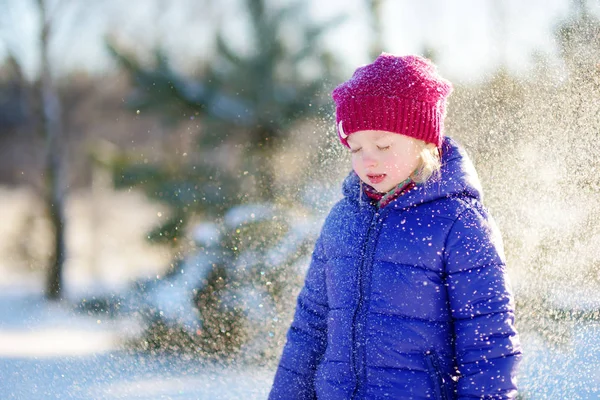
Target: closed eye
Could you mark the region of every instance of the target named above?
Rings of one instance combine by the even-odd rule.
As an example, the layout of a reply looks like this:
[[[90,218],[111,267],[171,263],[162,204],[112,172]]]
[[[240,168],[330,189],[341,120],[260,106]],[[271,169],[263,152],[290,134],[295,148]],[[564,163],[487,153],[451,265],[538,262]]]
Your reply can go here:
[[[390,149],[391,146],[389,145],[387,146],[377,146],[378,149],[383,151],[386,150]]]
[[[357,148],[355,149],[351,149],[351,153],[356,153],[360,151],[361,149],[362,148]]]

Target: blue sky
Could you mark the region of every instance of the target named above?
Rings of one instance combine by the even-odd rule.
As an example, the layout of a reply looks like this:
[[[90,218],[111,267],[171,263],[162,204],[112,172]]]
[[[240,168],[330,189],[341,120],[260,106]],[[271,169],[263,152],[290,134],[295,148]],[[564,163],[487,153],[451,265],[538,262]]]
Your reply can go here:
[[[572,0],[504,0],[383,0],[383,39],[386,51],[397,54],[420,53],[426,43],[436,49],[441,72],[455,81],[475,81],[497,67],[503,59],[511,70],[524,73],[531,65],[531,54],[536,50],[555,61],[556,47],[551,35],[556,23],[567,15]],[[223,0],[218,2],[207,0],[173,0],[166,2],[159,0],[145,0],[147,7],[141,7],[142,2],[128,3],[106,0],[108,12],[96,12],[88,7],[80,13],[71,7],[60,14],[60,21],[65,28],[59,29],[53,47],[52,56],[58,72],[82,68],[96,73],[109,70],[113,65],[103,46],[103,33],[107,31],[115,32],[130,47],[143,53],[158,39],[171,50],[173,60],[184,69],[191,67],[186,65],[210,51],[210,33],[214,28],[214,20],[233,32],[228,38],[239,48],[243,48],[243,14],[239,12],[241,0]],[[345,73],[350,74],[356,66],[370,62],[368,54],[371,32],[364,0],[309,0],[309,15],[316,20],[325,20],[335,15],[344,14],[348,17],[344,24],[330,31],[324,43],[342,60]],[[4,52],[8,43],[17,50],[29,76],[33,75],[37,64],[34,48],[36,17],[23,0],[0,0],[0,5],[13,4],[5,16],[18,23],[5,24],[0,34],[0,58]],[[598,15],[600,2],[589,0],[590,9]],[[290,0],[272,0],[273,4],[285,3]],[[180,6],[168,8],[166,4]]]

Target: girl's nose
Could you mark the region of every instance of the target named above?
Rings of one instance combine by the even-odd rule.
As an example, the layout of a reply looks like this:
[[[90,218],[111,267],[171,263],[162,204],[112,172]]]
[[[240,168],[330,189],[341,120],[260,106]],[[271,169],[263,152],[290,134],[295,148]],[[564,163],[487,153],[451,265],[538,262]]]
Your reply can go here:
[[[369,154],[365,153],[363,156],[363,163],[366,168],[373,167],[377,166],[377,162],[376,158]]]

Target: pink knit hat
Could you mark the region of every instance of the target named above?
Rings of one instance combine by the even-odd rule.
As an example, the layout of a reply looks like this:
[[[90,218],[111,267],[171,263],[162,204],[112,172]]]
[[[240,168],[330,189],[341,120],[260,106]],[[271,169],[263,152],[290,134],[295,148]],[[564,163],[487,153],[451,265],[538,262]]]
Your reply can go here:
[[[364,130],[382,130],[402,134],[434,144],[440,147],[443,139],[443,124],[447,98],[452,91],[452,84],[437,74],[436,68],[431,61],[419,56],[397,56],[383,52],[373,63],[358,68],[350,79],[334,89],[332,96],[336,104],[336,121],[341,142],[348,147],[347,136],[354,132]]]

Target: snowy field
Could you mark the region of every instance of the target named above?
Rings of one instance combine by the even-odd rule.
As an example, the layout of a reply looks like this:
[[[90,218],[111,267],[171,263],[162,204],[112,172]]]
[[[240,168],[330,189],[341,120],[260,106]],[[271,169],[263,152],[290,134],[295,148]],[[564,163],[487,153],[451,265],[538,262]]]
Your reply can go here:
[[[273,372],[262,368],[223,367],[204,363],[200,360],[180,357],[153,357],[142,354],[134,354],[120,350],[119,345],[122,338],[133,333],[134,328],[125,321],[104,321],[74,312],[71,306],[48,304],[39,294],[26,289],[4,288],[0,297],[0,398],[24,400],[63,399],[76,400],[127,399],[266,399]]]
[[[0,295],[0,398],[26,400],[58,399],[81,400],[119,399],[123,400],[160,399],[266,399],[274,371],[262,367],[220,366],[207,364],[197,359],[170,357],[153,357],[142,354],[133,354],[119,350],[120,339],[133,333],[136,328],[124,321],[103,321],[71,311],[72,306],[48,304],[35,292],[25,289],[4,289]],[[531,336],[523,336],[526,355],[521,369],[520,384],[526,399],[600,399],[600,323],[590,323],[576,328],[570,345],[558,350],[549,348],[541,339]]]

